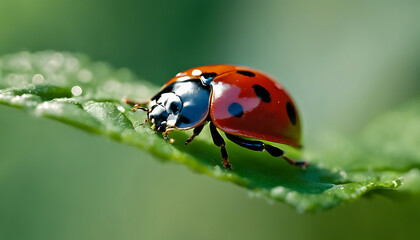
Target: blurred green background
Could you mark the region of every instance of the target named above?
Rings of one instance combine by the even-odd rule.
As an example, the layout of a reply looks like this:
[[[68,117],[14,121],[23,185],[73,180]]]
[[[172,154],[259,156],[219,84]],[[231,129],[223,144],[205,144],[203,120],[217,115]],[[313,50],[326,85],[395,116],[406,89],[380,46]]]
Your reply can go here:
[[[420,1],[185,1],[113,1],[1,0],[0,5],[0,55],[24,50],[31,51],[51,49],[85,53],[95,60],[106,61],[117,67],[127,67],[143,78],[161,85],[178,72],[194,66],[219,63],[241,64],[260,69],[276,77],[294,97],[303,118],[305,145],[311,147],[324,132],[336,132],[350,138],[377,115],[419,95],[420,85]],[[419,199],[390,199],[378,195],[320,214],[298,214],[286,205],[249,197],[244,189],[194,173],[182,166],[171,164],[162,164],[140,150],[89,134],[50,120],[38,119],[18,110],[0,105],[0,239],[309,239],[380,239],[413,238],[417,232],[420,212]]]

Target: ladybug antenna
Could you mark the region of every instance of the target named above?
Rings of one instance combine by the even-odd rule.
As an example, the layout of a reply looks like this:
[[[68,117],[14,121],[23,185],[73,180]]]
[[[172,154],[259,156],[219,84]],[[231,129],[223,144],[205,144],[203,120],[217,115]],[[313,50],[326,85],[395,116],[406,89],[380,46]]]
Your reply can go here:
[[[147,108],[145,107],[141,107],[139,106],[144,106],[148,104],[149,103],[148,101],[140,102],[135,102],[126,97],[122,100],[124,104],[134,105],[133,109],[131,110],[134,112],[139,109],[144,111],[148,113],[151,111]]]
[[[148,113],[149,111],[149,109],[145,107],[141,107],[137,108]]]
[[[151,111],[149,109],[145,107],[141,107],[137,104],[133,107],[132,111],[135,112],[138,110],[141,110],[147,112],[148,113]]]

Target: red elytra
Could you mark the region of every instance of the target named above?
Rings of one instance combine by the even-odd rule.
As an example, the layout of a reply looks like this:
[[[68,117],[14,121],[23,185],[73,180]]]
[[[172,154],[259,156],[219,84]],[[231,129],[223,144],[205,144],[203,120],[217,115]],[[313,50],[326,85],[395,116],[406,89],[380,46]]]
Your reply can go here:
[[[185,142],[190,143],[193,138],[199,134],[206,122],[210,122],[210,127],[213,139],[216,145],[221,147],[224,165],[228,169],[232,168],[227,158],[224,140],[215,129],[217,128],[224,132],[227,138],[238,145],[257,151],[265,150],[275,157],[282,156],[287,161],[293,165],[305,167],[309,164],[305,162],[296,162],[287,158],[282,150],[262,142],[243,139],[241,137],[263,140],[285,144],[301,148],[301,128],[300,119],[294,103],[289,95],[280,84],[262,72],[248,67],[229,65],[206,65],[208,66],[195,67],[179,73],[164,85],[161,89],[150,101],[147,108],[135,107],[147,111],[147,122],[151,122],[155,130],[165,132],[165,138],[172,129],[184,130],[194,128],[194,135]]]
[[[212,89],[210,105],[210,116],[215,126],[224,132],[239,136],[270,141],[290,145],[297,147],[301,147],[301,128],[300,119],[295,106],[291,98],[281,85],[272,78],[261,72],[247,67],[230,65],[208,65],[189,69],[178,74],[165,85],[176,81],[180,78],[188,77],[192,78],[197,77],[198,71],[202,73],[217,73],[212,82]],[[254,85],[258,85],[267,90],[270,96],[270,102],[263,102],[255,93]],[[235,117],[228,111],[229,107],[232,103],[239,103],[243,108],[243,115],[240,117]],[[247,76],[236,71],[253,73],[255,76]],[[288,107],[288,102],[292,108]]]

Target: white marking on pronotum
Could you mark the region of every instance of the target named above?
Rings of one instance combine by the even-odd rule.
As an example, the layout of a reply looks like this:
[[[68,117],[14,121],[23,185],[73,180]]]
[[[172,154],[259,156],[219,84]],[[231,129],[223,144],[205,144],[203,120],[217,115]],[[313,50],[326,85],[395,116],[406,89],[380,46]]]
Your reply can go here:
[[[202,73],[199,69],[195,69],[192,71],[192,75],[194,76],[198,76],[202,74]]]

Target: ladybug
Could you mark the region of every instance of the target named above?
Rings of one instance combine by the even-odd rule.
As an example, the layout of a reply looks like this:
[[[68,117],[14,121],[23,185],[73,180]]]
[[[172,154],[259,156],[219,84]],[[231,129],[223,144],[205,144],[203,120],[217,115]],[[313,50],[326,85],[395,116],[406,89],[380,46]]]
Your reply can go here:
[[[163,133],[167,140],[169,131],[194,129],[191,137],[186,140],[185,144],[189,143],[202,131],[205,124],[209,122],[210,131],[215,145],[220,147],[224,166],[229,171],[233,166],[229,163],[224,139],[217,129],[221,130],[230,141],[242,147],[256,151],[266,151],[274,157],[283,157],[289,164],[305,168],[309,165],[305,161],[294,161],[285,156],[285,152],[278,148],[258,140],[262,140],[284,144],[301,148],[301,128],[300,119],[293,101],[280,84],[262,72],[247,67],[232,65],[207,65],[189,69],[179,73],[165,84],[156,95],[152,97],[149,101],[137,104],[127,99],[127,103],[135,105],[133,111],[139,109],[147,112],[147,117],[144,121],[152,124],[152,128]]]

